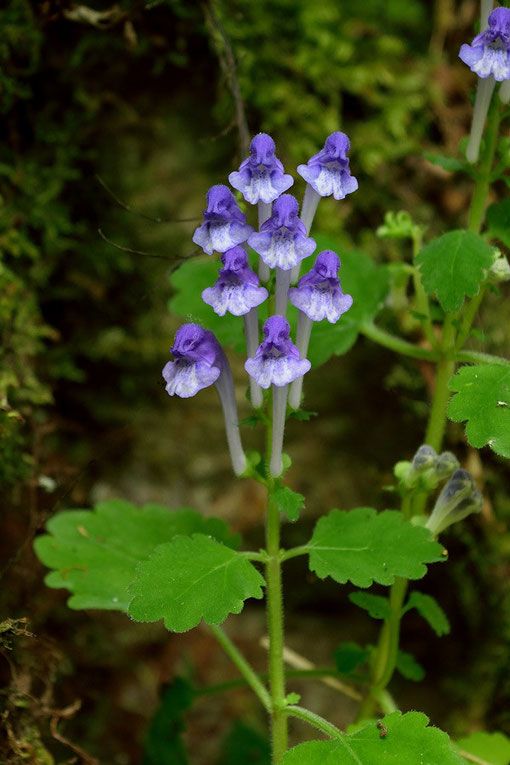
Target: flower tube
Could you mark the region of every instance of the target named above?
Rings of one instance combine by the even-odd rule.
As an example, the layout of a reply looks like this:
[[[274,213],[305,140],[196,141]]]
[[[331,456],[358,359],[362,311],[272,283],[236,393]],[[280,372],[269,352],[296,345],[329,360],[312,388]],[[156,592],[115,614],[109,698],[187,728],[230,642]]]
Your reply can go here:
[[[491,12],[488,18],[488,27],[473,39],[472,44],[463,44],[460,49],[459,56],[479,78],[477,88],[470,135],[466,152],[466,156],[469,162],[474,163],[478,160],[480,145],[485,122],[496,81],[503,82],[510,79],[510,8],[498,7]]]
[[[208,255],[212,255],[213,251],[223,252],[246,241],[253,231],[253,227],[246,224],[246,216],[240,209],[233,194],[227,186],[219,184],[211,187],[207,193],[207,208],[203,213],[204,221],[195,231],[193,235],[193,242],[201,247]]]
[[[206,288],[202,293],[202,298],[218,315],[223,316],[228,312],[236,316],[243,316],[247,350],[248,357],[254,355],[259,343],[258,313],[257,308],[268,296],[267,290],[259,285],[259,279],[249,266],[246,251],[242,247],[238,246],[226,251],[221,257],[223,268],[219,270],[219,275],[213,287]],[[262,391],[254,379],[250,377],[250,392],[252,405],[258,408],[262,405]]]
[[[271,317],[266,321],[263,329],[264,339],[258,348],[254,357],[248,358],[245,364],[245,368],[249,375],[254,378],[261,387],[266,389],[273,385],[273,420],[271,454],[269,467],[271,475],[276,477],[282,473],[282,454],[288,386],[295,379],[302,376],[310,369],[311,365],[307,359],[301,357],[298,348],[291,342],[289,324],[283,316],[276,315]]]
[[[336,200],[344,199],[346,195],[356,191],[358,187],[358,180],[350,174],[349,161],[347,154],[350,148],[350,141],[345,133],[337,131],[328,136],[323,149],[308,160],[307,164],[298,165],[297,171],[307,182],[302,208],[301,219],[308,235],[310,230],[320,198],[333,195]],[[295,283],[299,276],[299,267],[293,270],[291,277],[291,283]]]
[[[263,261],[268,267],[277,269],[276,280],[276,311],[278,315],[286,316],[287,294],[290,282],[290,271],[303,259],[311,255],[316,247],[315,240],[307,237],[305,228],[298,216],[299,206],[295,197],[290,194],[284,194],[274,202],[272,216],[262,226],[260,232],[251,234],[247,243],[258,253]]]
[[[272,202],[293,185],[294,181],[291,175],[285,174],[283,165],[275,154],[275,142],[268,134],[260,133],[252,139],[250,146],[251,155],[241,163],[238,171],[232,172],[229,176],[229,181],[233,187],[242,193],[247,202],[258,205],[259,229],[271,215]],[[259,268],[259,275],[262,281],[268,281],[270,273],[264,261],[260,261]]]
[[[480,512],[483,504],[483,499],[472,476],[468,471],[461,469],[456,469],[449,480],[442,490],[437,500],[432,513],[426,524],[435,536],[452,524],[465,518],[470,514]]]
[[[228,444],[234,472],[238,476],[246,470],[246,460],[241,442],[238,424],[237,409],[230,365],[223,350],[213,333],[193,323],[182,325],[176,334],[174,344],[170,350],[176,361],[166,363],[162,373],[166,383],[166,390],[171,396],[176,395],[182,398],[192,397],[202,389],[214,384],[218,393],[222,407]]]
[[[325,250],[318,255],[311,270],[300,279],[297,287],[290,288],[288,295],[289,301],[299,309],[296,342],[300,354],[306,357],[313,322],[320,321],[326,319],[331,323],[336,323],[342,314],[346,312],[352,306],[353,300],[351,296],[343,293],[338,276],[340,265],[340,260],[337,254],[330,250]],[[303,378],[295,379],[291,387],[289,398],[289,404],[294,410],[300,407]]]

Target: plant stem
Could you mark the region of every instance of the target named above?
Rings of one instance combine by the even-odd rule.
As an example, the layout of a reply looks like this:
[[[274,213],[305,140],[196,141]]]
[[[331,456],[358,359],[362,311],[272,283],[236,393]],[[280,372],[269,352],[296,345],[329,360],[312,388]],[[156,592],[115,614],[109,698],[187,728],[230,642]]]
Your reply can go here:
[[[278,765],[287,749],[287,720],[282,708],[285,697],[285,674],[283,652],[284,646],[282,589],[280,551],[280,513],[277,504],[269,500],[266,528],[266,547],[268,558],[266,565],[266,589],[267,611],[269,643],[269,670],[271,701],[272,733],[272,759],[273,765]]]
[[[439,357],[437,350],[431,350],[419,347],[410,342],[392,334],[370,322],[361,325],[360,332],[371,340],[400,354],[428,361],[437,361]]]
[[[271,698],[268,691],[255,672],[221,627],[217,625],[210,625],[210,629],[225,651],[239,670],[247,682],[254,691],[261,701],[265,708],[269,711],[271,710]]]
[[[289,705],[282,710],[284,714],[304,720],[314,727],[320,730],[333,739],[338,739],[342,737],[342,732],[335,726],[320,716],[302,707],[293,705]]]
[[[306,545],[303,545],[280,552],[280,561],[283,562],[295,557],[309,553],[310,547]]]
[[[285,674],[286,678],[311,679],[338,678],[339,674],[336,669],[320,668],[312,669],[286,669]],[[212,695],[248,685],[248,681],[245,677],[241,677],[234,680],[212,685],[195,688],[194,691],[195,695],[200,696]],[[262,683],[268,681],[269,677],[269,673],[257,673],[257,676]],[[360,677],[355,679],[361,683],[364,679]],[[390,711],[394,711],[395,704]]]
[[[475,185],[469,213],[468,230],[474,233],[478,234],[482,226],[489,187],[492,167],[498,138],[500,119],[500,106],[494,99],[489,110],[486,134],[485,147],[482,158],[477,171]]]
[[[425,443],[433,447],[436,451],[440,450],[446,426],[446,409],[449,397],[448,382],[455,372],[455,358],[453,353],[455,345],[456,332],[453,314],[446,314],[440,345],[442,356],[437,366],[435,389],[425,437]]]

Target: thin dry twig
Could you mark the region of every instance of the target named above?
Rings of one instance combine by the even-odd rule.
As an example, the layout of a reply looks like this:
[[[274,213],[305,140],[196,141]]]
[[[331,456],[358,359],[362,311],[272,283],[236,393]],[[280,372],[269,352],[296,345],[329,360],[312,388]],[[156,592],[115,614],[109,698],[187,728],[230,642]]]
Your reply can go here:
[[[149,221],[157,223],[180,223],[195,222],[201,220],[201,216],[189,218],[170,218],[152,217],[140,211],[135,210],[126,203],[121,200],[106,183],[100,176],[96,174],[96,178],[97,180],[105,190],[114,200],[120,207],[130,213]]]
[[[53,737],[58,741],[71,749],[82,758],[83,762],[87,765],[99,765],[99,760],[93,757],[80,747],[61,734],[58,730],[58,723],[60,719],[70,719],[81,708],[81,701],[78,699],[65,709],[55,711],[50,723],[50,730]]]
[[[245,157],[249,152],[250,136],[237,70],[236,59],[228,37],[211,1],[203,4],[205,19],[218,55],[219,63],[234,101],[237,127],[239,136],[241,156]]]
[[[295,669],[312,670],[316,668],[315,664],[306,658],[291,649],[284,647],[283,652],[283,657],[285,662]],[[357,701],[362,701],[362,696],[357,690],[335,678],[330,677],[319,678],[321,682],[351,698]],[[267,636],[261,638],[260,643],[267,651],[269,647],[269,640]]]

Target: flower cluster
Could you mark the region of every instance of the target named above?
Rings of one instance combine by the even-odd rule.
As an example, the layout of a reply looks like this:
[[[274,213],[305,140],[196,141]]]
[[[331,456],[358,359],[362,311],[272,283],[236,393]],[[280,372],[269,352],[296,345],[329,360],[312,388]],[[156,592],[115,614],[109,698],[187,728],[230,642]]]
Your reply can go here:
[[[338,275],[341,259],[330,249],[319,253],[311,269],[297,283],[302,262],[316,251],[316,243],[309,234],[320,197],[331,196],[339,200],[358,188],[357,181],[350,173],[348,156],[349,141],[345,133],[335,132],[327,138],[324,148],[297,170],[307,182],[301,215],[297,198],[285,192],[295,183],[275,154],[275,143],[269,135],[260,132],[250,143],[251,154],[229,178],[232,187],[242,194],[247,203],[258,206],[258,232],[249,224],[232,191],[225,185],[215,185],[208,191],[202,224],[194,231],[193,240],[206,254],[221,253],[221,266],[215,283],[202,291],[202,298],[220,317],[228,313],[243,318],[247,352],[245,367],[250,379],[250,400],[257,409],[264,405],[263,390],[272,389],[272,441],[269,469],[272,476],[279,476],[282,470],[282,451],[287,401],[294,410],[300,406],[303,376],[312,366],[306,357],[313,323],[325,319],[333,324],[352,306],[352,296],[343,293]],[[163,371],[167,393],[185,398],[193,396],[201,389],[215,384],[223,409],[228,442],[235,474],[242,475],[246,470],[246,460],[240,440],[234,387],[227,357],[213,333],[192,322],[179,328],[171,350],[174,360],[167,363]],[[286,314],[289,302],[298,309],[296,344],[292,342]],[[267,300],[273,307],[263,326],[262,343],[260,336],[258,309]],[[248,246],[259,255],[258,276],[250,266]],[[271,269],[276,271],[276,279],[271,279]]]

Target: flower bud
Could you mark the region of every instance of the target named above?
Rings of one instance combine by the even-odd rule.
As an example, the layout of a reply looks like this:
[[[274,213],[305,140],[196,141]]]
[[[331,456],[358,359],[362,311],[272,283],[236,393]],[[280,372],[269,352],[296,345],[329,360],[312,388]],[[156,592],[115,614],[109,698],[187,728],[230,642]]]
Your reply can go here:
[[[460,467],[459,462],[455,455],[452,452],[446,451],[439,455],[439,457],[435,467],[435,472],[438,479],[442,480],[450,477],[454,471]]]
[[[463,519],[472,513],[480,512],[482,508],[483,498],[477,487],[473,478],[469,472],[459,468],[453,474],[441,492],[437,500],[432,513],[426,524],[435,536],[452,524]]]

